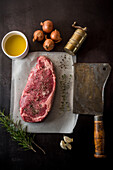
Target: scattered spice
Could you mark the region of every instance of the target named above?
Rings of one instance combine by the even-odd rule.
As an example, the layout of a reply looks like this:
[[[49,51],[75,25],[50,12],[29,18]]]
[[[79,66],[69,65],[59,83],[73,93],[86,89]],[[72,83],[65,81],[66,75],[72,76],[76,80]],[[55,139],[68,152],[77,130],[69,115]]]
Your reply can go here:
[[[30,108],[31,108],[34,115],[39,113],[39,110],[35,110],[35,109],[32,104],[30,104]]]
[[[70,88],[70,84],[72,75],[71,74],[68,79],[68,76],[65,74],[63,74],[60,79],[60,83],[61,97],[61,104],[59,109],[62,111],[68,111],[66,110],[70,111],[70,104],[68,100],[68,96],[69,94],[68,89]]]
[[[61,59],[59,67],[62,69],[63,67],[63,69],[67,69],[67,65],[68,67],[67,62],[66,63],[64,59],[66,59],[66,55],[63,60],[63,57],[62,60]],[[61,55],[61,57],[62,57],[62,56]]]

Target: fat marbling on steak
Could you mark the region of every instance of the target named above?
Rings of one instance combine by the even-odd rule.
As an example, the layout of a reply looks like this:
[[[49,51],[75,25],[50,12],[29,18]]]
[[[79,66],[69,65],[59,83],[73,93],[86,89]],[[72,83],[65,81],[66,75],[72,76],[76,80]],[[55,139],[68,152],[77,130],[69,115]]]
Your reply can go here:
[[[51,108],[53,98],[55,90],[56,84],[56,77],[54,72],[53,65],[49,58],[48,58],[44,56],[39,56],[37,59],[37,63],[36,65],[31,71],[28,77],[27,83],[22,93],[22,95],[20,101],[20,114],[24,121],[29,122],[39,122],[43,120],[47,115]]]

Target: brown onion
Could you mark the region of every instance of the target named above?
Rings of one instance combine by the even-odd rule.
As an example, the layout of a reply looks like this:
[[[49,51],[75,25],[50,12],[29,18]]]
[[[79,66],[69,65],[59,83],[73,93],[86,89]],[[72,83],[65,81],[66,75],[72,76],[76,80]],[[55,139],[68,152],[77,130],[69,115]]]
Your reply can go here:
[[[34,34],[33,43],[36,39],[38,41],[42,41],[44,38],[44,34],[42,30],[38,30],[34,32]]]
[[[41,25],[44,32],[46,33],[50,33],[53,29],[53,22],[49,20],[47,20],[42,23],[41,21],[40,25]]]
[[[47,51],[51,51],[54,47],[54,41],[50,39],[46,39],[44,43],[43,44],[43,48]]]
[[[55,29],[55,30],[51,32],[50,36],[52,40],[53,40],[57,43],[61,41],[62,39],[60,36],[60,32],[59,31]]]

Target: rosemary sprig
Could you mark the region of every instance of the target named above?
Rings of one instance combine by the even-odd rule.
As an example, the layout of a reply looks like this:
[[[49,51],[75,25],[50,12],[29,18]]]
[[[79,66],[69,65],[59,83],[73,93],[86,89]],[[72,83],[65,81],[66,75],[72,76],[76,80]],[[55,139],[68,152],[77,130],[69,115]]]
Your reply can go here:
[[[23,130],[23,128],[20,121],[15,123],[14,122],[11,118],[10,120],[10,117],[5,115],[3,110],[3,112],[0,111],[0,123],[3,127],[7,128],[6,129],[10,134],[13,140],[17,141],[19,145],[21,145],[24,150],[31,150],[35,152],[37,151],[33,148],[32,144],[33,144],[37,147],[45,154],[45,151],[39,146],[34,142],[34,136],[36,135],[31,136],[31,134],[26,132],[26,126]]]

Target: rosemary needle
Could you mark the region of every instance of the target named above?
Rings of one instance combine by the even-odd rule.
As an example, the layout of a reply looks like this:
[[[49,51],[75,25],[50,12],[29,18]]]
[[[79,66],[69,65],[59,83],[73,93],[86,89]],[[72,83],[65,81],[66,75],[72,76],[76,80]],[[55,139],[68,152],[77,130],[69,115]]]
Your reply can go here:
[[[24,149],[25,150],[31,150],[35,152],[37,151],[33,148],[32,144],[36,144],[34,145],[37,146],[45,155],[45,151],[39,146],[33,141],[35,140],[33,140],[35,135],[31,136],[31,134],[29,134],[26,132],[26,128],[23,129],[20,121],[15,123],[14,122],[14,121],[4,114],[4,110],[2,113],[0,110],[0,123],[2,126],[6,128],[6,129],[10,134],[13,140],[17,141],[19,145],[21,145]]]

